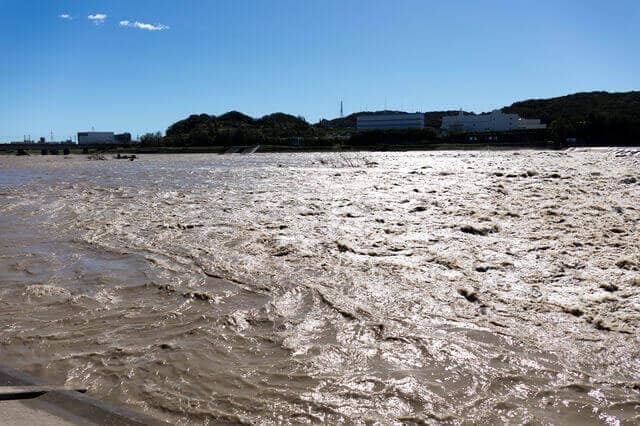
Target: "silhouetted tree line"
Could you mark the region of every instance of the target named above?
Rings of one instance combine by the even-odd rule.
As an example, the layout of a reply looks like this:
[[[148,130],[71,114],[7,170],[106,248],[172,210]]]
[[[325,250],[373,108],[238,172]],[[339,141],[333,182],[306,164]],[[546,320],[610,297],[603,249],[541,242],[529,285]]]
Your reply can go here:
[[[293,138],[316,138],[324,136],[327,132],[309,124],[304,118],[282,113],[275,113],[256,119],[236,111],[232,111],[219,116],[204,114],[192,115],[171,125],[167,130],[166,135],[160,143],[166,146],[212,146],[251,145],[261,143],[284,143]],[[154,144],[158,142],[155,137],[148,137],[147,141]],[[142,140],[143,146],[146,141]]]
[[[636,143],[640,142],[640,91],[619,93],[598,92],[580,93],[556,98],[524,101],[515,103],[503,110],[507,112],[514,112],[529,118],[539,118],[549,126],[551,137],[558,141],[563,141],[567,138],[577,138],[582,144],[591,145],[607,145]]]
[[[552,134],[555,139],[564,141],[568,138],[574,138],[578,139],[579,143],[585,145],[601,145],[634,144],[640,143],[640,120],[636,120],[626,115],[591,113],[585,120],[577,121],[573,121],[563,117],[555,120],[551,124],[550,129]]]
[[[157,133],[147,133],[141,136],[140,139],[141,144],[145,146],[162,146],[164,143],[162,134],[159,132],[155,132]]]
[[[450,111],[435,111],[425,113],[425,130],[377,130],[354,133],[358,112],[335,120],[323,120],[312,126],[304,118],[282,113],[275,113],[256,119],[234,110],[219,116],[204,114],[192,115],[171,125],[163,138],[159,133],[147,134],[141,138],[141,143],[146,146],[221,146],[262,144],[279,145],[290,145],[302,139],[305,146],[324,146],[343,142],[354,147],[377,146],[381,145],[430,143],[436,141],[436,129],[440,127],[442,116],[454,113]],[[540,118],[548,127],[548,132],[515,132],[510,136],[501,136],[499,140],[509,140],[522,136],[524,142],[548,138],[560,143],[573,136],[584,144],[615,144],[636,143],[640,142],[640,92],[611,93],[605,92],[580,93],[556,98],[521,101],[502,109],[506,112],[514,112],[525,118]],[[375,113],[391,113],[395,111],[380,111]]]

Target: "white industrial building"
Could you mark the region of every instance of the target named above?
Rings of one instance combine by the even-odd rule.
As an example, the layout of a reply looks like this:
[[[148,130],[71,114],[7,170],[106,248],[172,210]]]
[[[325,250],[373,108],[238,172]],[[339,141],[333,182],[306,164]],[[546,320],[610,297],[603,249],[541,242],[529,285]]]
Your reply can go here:
[[[89,145],[96,144],[94,145],[103,144],[117,144],[114,132],[93,132],[78,132],[77,136],[78,138],[77,140],[79,145]]]
[[[376,114],[358,115],[356,125],[357,131],[380,129],[424,129],[424,114],[420,113],[414,113],[412,114]]]
[[[541,123],[539,119],[526,119],[520,118],[518,114],[512,114],[504,113],[498,110],[495,110],[488,114],[474,115],[465,115],[461,110],[457,116],[443,116],[441,129],[451,133],[494,132],[529,129],[545,129],[546,125]]]

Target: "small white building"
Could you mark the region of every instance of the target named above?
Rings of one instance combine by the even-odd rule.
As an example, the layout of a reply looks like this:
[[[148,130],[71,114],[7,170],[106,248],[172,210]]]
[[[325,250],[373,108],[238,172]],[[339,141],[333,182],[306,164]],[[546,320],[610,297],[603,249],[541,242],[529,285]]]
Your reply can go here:
[[[114,132],[93,132],[78,132],[77,135],[78,139],[77,140],[79,145],[89,145],[96,144],[94,145],[105,144],[116,144]]]
[[[443,116],[441,129],[451,133],[495,132],[526,129],[545,129],[546,125],[541,123],[539,119],[526,119],[520,118],[518,114],[503,113],[497,109],[488,114],[474,115],[465,115],[461,110],[457,116]]]
[[[424,114],[420,113],[414,113],[412,114],[368,114],[358,115],[356,125],[357,131],[380,129],[424,129]]]

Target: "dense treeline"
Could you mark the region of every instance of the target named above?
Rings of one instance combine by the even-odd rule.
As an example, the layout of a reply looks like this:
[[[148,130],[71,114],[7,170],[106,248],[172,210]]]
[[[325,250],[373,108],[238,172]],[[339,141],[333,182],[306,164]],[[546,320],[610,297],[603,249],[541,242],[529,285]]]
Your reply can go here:
[[[327,133],[323,130],[308,123],[303,118],[281,113],[275,113],[256,119],[236,111],[232,111],[219,116],[204,114],[190,116],[171,125],[167,130],[161,144],[168,146],[211,146],[250,145],[271,142],[276,143],[298,138],[319,138]],[[157,142],[156,138],[148,142]]]
[[[323,120],[313,125],[307,122],[304,118],[282,113],[275,113],[256,119],[235,110],[219,116],[204,114],[192,115],[171,125],[164,136],[158,133],[145,135],[140,139],[144,146],[168,146],[183,147],[192,146],[271,145],[296,145],[327,147],[337,144],[344,144],[356,147],[371,147],[398,144],[422,144],[435,143],[443,115],[454,115],[457,111],[434,111],[425,113],[425,130],[394,130],[355,132],[357,113],[332,120]],[[580,93],[556,98],[521,101],[504,108],[504,112],[514,112],[525,118],[540,118],[548,127],[548,132],[514,132],[512,137],[522,137],[524,141],[545,137],[556,142],[563,142],[568,138],[577,138],[580,144],[615,144],[638,143],[640,139],[640,92],[612,93],[602,92]],[[377,111],[366,114],[403,113],[398,111]],[[445,141],[456,137],[448,137]]]
[[[512,112],[528,118],[539,118],[548,125],[552,136],[556,140],[563,141],[567,138],[577,138],[581,144],[615,144],[636,143],[640,142],[640,91],[619,93],[597,92],[581,93],[549,99],[529,100],[515,103],[508,107],[504,108],[504,112]]]

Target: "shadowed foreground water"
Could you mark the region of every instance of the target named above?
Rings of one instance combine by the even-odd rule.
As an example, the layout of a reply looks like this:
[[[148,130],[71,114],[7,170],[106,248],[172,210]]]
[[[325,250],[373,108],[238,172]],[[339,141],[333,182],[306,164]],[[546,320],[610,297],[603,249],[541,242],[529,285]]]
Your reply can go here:
[[[90,395],[134,408],[176,424],[211,423],[222,420],[256,423],[382,422],[611,424],[640,423],[640,157],[604,152],[461,152],[340,155],[322,154],[223,156],[143,156],[137,161],[88,161],[85,156],[0,158],[0,361],[54,381],[88,388]]]

